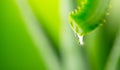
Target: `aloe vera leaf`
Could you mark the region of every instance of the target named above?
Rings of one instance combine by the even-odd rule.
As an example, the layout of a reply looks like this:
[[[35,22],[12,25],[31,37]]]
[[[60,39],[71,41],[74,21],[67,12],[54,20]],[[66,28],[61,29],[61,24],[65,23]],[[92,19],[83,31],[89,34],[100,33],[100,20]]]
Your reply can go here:
[[[109,8],[109,4],[110,0],[80,0],[82,1],[78,0],[79,1],[81,1],[77,4],[79,4],[78,8],[71,12],[69,16],[69,20],[72,27],[75,32],[76,33],[80,35],[85,35],[85,34],[90,32],[92,31],[102,23],[105,22],[104,17],[107,11],[107,8]]]

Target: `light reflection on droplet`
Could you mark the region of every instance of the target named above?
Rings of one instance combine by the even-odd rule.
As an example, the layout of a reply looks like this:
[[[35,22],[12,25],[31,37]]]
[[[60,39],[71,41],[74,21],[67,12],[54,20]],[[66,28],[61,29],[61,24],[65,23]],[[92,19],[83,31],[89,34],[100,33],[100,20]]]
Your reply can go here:
[[[83,36],[81,36],[78,34],[79,41],[81,45],[84,45],[83,38]]]

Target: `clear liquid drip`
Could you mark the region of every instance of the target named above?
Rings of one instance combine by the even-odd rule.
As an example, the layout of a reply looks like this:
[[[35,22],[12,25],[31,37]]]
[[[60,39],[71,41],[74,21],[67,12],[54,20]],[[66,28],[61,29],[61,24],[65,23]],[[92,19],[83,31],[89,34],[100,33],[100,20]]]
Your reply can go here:
[[[83,36],[81,36],[78,34],[77,33],[79,40],[80,44],[83,45],[84,45],[83,38]]]

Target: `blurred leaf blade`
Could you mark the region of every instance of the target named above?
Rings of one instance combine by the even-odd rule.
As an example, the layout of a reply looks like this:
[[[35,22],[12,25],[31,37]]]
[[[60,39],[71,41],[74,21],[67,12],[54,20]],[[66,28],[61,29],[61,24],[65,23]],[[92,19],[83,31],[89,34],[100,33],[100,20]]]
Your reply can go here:
[[[40,55],[39,56],[37,49],[33,46],[35,46],[30,37],[27,31],[23,21],[20,16],[19,12],[15,3],[14,0],[10,0],[6,1],[5,0],[1,0],[0,3],[0,11],[1,9],[0,13],[1,17],[0,15],[0,34],[1,32],[0,37],[0,62],[3,62],[1,63],[0,64],[0,69],[2,70],[6,70],[10,69],[14,70],[18,69],[17,70],[21,69],[25,70],[23,69],[28,69],[28,70],[37,68],[38,69],[42,69],[46,70],[43,60]]]

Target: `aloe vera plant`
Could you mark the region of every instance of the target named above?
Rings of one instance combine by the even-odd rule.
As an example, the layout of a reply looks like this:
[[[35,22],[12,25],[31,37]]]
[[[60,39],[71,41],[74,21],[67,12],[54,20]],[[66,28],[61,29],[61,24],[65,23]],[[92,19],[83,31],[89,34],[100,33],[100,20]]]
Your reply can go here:
[[[101,25],[105,22],[106,22],[105,16],[107,15],[105,14],[109,15],[108,10],[110,8],[109,6],[110,0],[77,0],[78,4],[78,5],[77,9],[76,9],[70,13],[69,18],[71,20],[69,20],[72,27],[74,31],[74,32],[78,34],[78,37],[82,38],[83,37],[79,37],[82,36],[92,31],[96,28]]]
[[[0,70],[120,70],[120,51],[119,53],[120,47],[120,8],[119,10],[120,4],[120,0],[112,0],[112,7],[108,13],[108,9],[110,8],[110,0],[57,0],[0,0]],[[83,45],[78,44],[78,41],[75,36],[75,33],[80,36],[81,40],[83,37],[81,36],[84,36],[84,40],[85,44]],[[71,13],[69,17],[73,30],[70,28],[68,18],[68,14],[70,11]],[[77,5],[78,9],[75,9]],[[91,16],[94,17],[90,19]],[[105,23],[104,25],[105,21],[107,21],[106,24]],[[96,13],[93,12],[96,11]],[[73,12],[71,11],[74,10]],[[108,15],[110,16],[105,16]],[[85,47],[80,47],[83,46]]]

